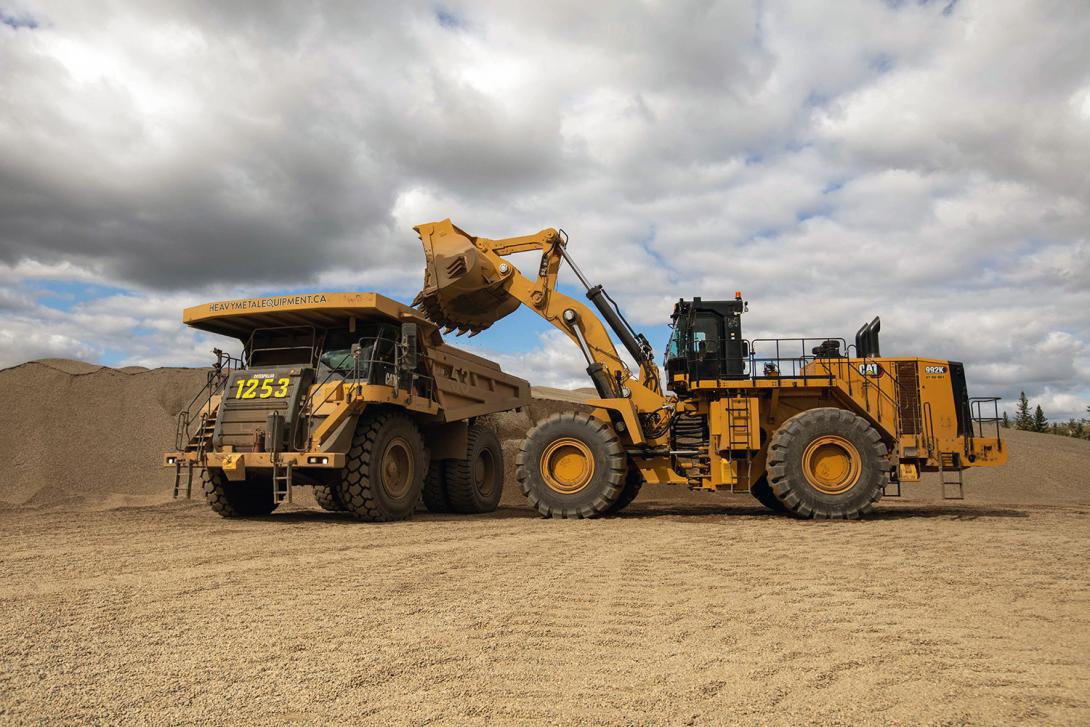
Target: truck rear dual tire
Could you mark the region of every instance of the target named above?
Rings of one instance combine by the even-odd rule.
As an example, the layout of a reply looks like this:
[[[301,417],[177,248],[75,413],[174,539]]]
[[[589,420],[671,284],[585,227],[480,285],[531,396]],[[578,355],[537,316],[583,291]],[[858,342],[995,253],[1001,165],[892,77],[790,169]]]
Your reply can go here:
[[[628,459],[620,441],[610,425],[589,415],[569,412],[553,415],[542,421],[529,432],[521,447],[516,463],[518,486],[534,508],[544,517],[575,518],[594,518],[610,513],[621,497],[629,470]]]
[[[271,478],[261,478],[251,475],[246,480],[235,482],[228,479],[220,469],[205,469],[202,473],[202,483],[206,499],[212,510],[226,518],[261,516],[271,514],[278,506],[273,497],[273,484]]]
[[[484,425],[474,424],[468,426],[466,456],[458,459],[433,460],[423,486],[423,499],[428,511],[436,513],[478,514],[496,511],[502,496],[504,473],[504,461],[501,444],[495,430]]]
[[[863,418],[843,409],[818,408],[803,412],[787,420],[771,438],[768,455],[768,480],[772,493],[788,513],[800,518],[831,519],[857,518],[873,509],[884,492],[890,469],[887,448],[877,431]]]
[[[359,520],[378,522],[403,520],[411,517],[420,498],[424,479],[428,466],[428,458],[423,440],[418,429],[411,419],[401,413],[377,411],[363,416],[359,421],[336,494],[349,513]]]

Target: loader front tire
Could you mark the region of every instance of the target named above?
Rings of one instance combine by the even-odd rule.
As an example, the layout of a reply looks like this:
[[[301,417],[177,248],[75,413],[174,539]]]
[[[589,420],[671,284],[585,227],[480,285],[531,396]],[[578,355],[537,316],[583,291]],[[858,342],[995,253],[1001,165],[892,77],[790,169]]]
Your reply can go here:
[[[645,482],[644,478],[637,467],[630,461],[622,490],[620,495],[617,500],[608,510],[607,514],[614,514],[623,510],[635,500]]]
[[[765,507],[775,512],[781,513],[786,512],[787,508],[776,496],[769,484],[767,475],[762,475],[753,485],[750,489],[751,494]]]
[[[466,458],[445,461],[446,494],[452,511],[465,514],[488,513],[496,510],[502,495],[504,468],[502,448],[498,437],[493,429],[475,423],[468,428]]]
[[[328,485],[315,485],[313,488],[314,497],[320,507],[326,511],[335,512],[344,512],[346,508],[340,498],[336,488]]]
[[[628,468],[627,458],[620,441],[610,425],[588,415],[568,412],[550,416],[539,423],[529,432],[521,447],[516,461],[518,485],[533,507],[544,517],[577,518],[592,518],[607,514],[621,496]]]
[[[882,496],[889,474],[887,450],[878,433],[865,419],[845,410],[827,407],[808,410],[789,419],[776,431],[769,444],[768,479],[773,493],[790,514],[800,518],[831,519],[857,518],[871,510]]]
[[[347,461],[338,489],[338,494],[347,511],[359,520],[377,522],[403,520],[411,517],[421,496],[422,486],[428,463],[424,442],[416,426],[411,419],[400,413],[379,411],[372,414],[366,414],[359,420]]]
[[[213,511],[225,518],[231,518],[268,515],[274,511],[278,506],[273,497],[273,484],[271,478],[258,478],[252,475],[243,481],[236,482],[228,480],[220,469],[205,469],[202,473],[202,483],[207,502]]]

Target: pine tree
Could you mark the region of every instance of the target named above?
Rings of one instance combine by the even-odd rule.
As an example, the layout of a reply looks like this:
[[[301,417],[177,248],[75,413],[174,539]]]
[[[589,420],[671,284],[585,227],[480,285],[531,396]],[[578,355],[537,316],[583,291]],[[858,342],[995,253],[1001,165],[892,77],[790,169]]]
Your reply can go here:
[[[1037,405],[1033,416],[1032,429],[1034,431],[1043,433],[1048,431],[1048,426],[1047,419],[1040,405]]]
[[[1007,412],[1005,410],[1002,417],[1001,426],[1006,429],[1011,429],[1011,422]]]
[[[1019,397],[1014,424],[1016,429],[1029,431],[1033,429],[1034,420],[1029,410],[1029,402],[1023,390]]]

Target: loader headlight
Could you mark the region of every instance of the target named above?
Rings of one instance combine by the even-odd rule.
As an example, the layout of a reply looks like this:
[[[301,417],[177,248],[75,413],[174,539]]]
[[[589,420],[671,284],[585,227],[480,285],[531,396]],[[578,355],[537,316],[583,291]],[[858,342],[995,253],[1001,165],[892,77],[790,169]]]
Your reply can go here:
[[[313,464],[328,465],[329,461],[328,457],[309,456],[307,459],[307,464]]]
[[[167,463],[170,464],[175,464],[177,460],[176,461],[176,457],[168,457],[167,459]]]

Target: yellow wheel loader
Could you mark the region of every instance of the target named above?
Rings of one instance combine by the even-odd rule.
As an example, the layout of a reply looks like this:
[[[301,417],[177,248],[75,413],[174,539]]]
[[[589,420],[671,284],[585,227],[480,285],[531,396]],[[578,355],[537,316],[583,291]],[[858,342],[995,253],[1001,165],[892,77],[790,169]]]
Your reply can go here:
[[[232,358],[219,351],[206,385],[178,417],[175,450],[165,454],[163,464],[175,470],[174,497],[190,496],[197,477],[213,510],[226,517],[266,515],[291,498],[294,486],[310,486],[320,506],[373,522],[410,518],[420,502],[433,512],[478,513],[496,510],[503,488],[503,454],[496,433],[480,419],[492,413],[524,407],[531,402],[528,382],[503,372],[497,364],[445,344],[436,325],[410,307],[374,293],[319,293],[303,295],[221,301],[186,309],[182,320],[194,328],[238,339],[242,345],[242,358]]]
[[[532,505],[544,516],[587,518],[618,512],[634,499],[644,483],[683,485],[696,490],[745,489],[768,508],[806,518],[856,518],[871,510],[882,495],[900,495],[900,483],[919,480],[921,471],[940,472],[944,497],[963,497],[961,472],[968,467],[1003,465],[1008,455],[999,434],[997,397],[969,399],[962,363],[919,357],[884,357],[880,354],[878,318],[860,328],[852,344],[839,338],[745,340],[740,320],[747,307],[740,292],[729,301],[679,300],[672,313],[672,331],[664,361],[667,384],[664,390],[652,347],[644,336],[635,332],[600,284],[593,287],[567,254],[567,237],[553,228],[523,237],[496,240],[471,236],[446,220],[416,227],[427,257],[424,286],[414,303],[430,320],[450,330],[475,334],[524,305],[568,336],[583,354],[598,398],[589,401],[592,414],[564,413],[542,421],[528,433],[517,459],[517,483]],[[564,261],[585,289],[590,306],[557,290],[557,276]],[[542,253],[535,279],[524,276],[506,256],[533,250]],[[619,355],[610,334],[615,335],[639,367],[632,372]]]

